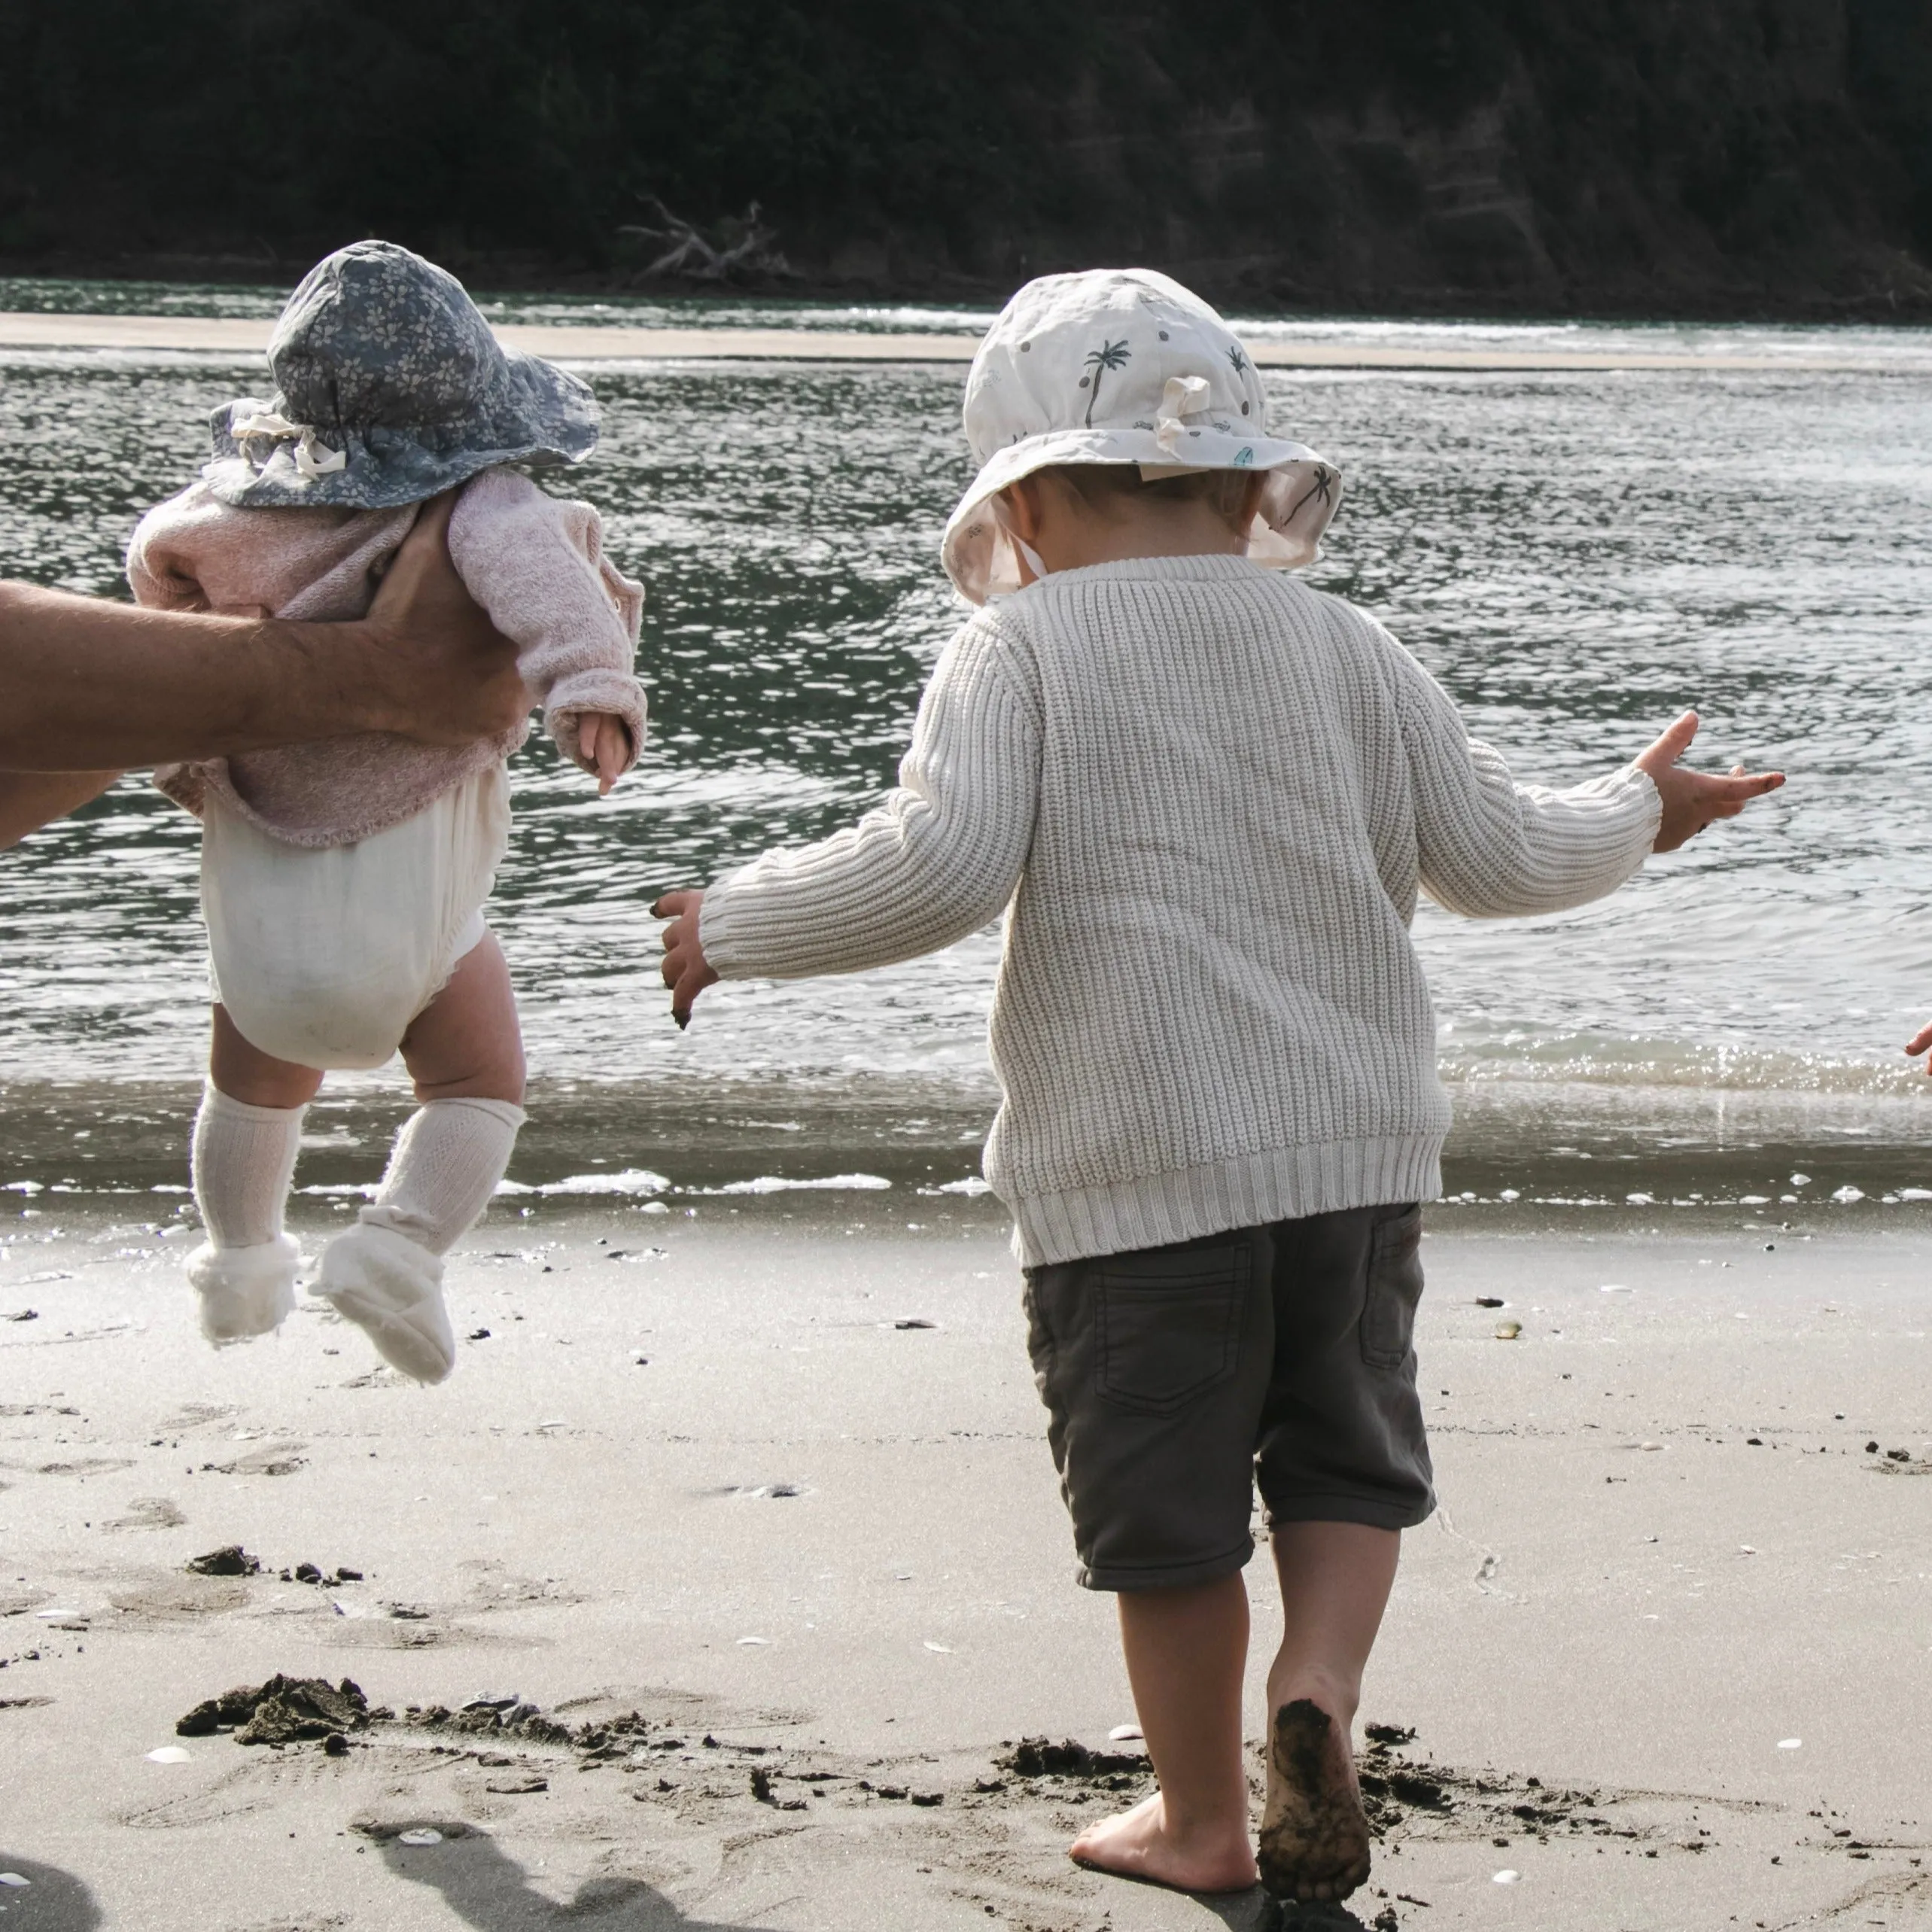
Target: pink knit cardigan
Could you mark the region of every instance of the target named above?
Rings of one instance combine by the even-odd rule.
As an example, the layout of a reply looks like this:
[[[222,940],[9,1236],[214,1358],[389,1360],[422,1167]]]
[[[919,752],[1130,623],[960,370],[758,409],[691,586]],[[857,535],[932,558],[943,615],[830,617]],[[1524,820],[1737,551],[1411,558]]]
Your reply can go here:
[[[485,470],[461,490],[448,532],[450,557],[466,586],[500,631],[519,647],[522,673],[544,707],[546,724],[565,756],[578,763],[577,723],[586,713],[612,713],[627,725],[633,762],[643,743],[646,699],[632,670],[643,592],[602,555],[601,519],[588,504],[550,497],[519,472]],[[355,618],[367,612],[381,574],[413,524],[417,509],[236,508],[218,502],[199,482],[145,516],[129,543],[127,574],[137,601],[148,607],[321,619]],[[167,795],[198,816],[209,790],[273,837],[300,847],[350,844],[400,823],[525,741],[527,723],[497,739],[457,747],[430,747],[390,734],[366,734],[157,769],[154,781]]]

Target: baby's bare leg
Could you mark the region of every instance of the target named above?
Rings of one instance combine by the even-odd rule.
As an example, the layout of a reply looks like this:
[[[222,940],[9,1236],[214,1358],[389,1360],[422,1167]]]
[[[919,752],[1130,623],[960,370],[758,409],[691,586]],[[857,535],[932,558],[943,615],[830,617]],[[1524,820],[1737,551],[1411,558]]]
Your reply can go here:
[[[488,934],[461,960],[446,986],[412,1023],[401,1044],[402,1055],[415,1082],[416,1094],[424,1102],[481,1097],[520,1105],[524,1093],[525,1064],[517,1010],[505,959],[494,935]]]
[[[289,1109],[304,1106],[319,1090],[324,1075],[316,1069],[280,1060],[251,1045],[238,1030],[224,1007],[218,1003],[213,1007],[209,1076],[219,1091],[247,1105],[261,1108]]]
[[[1270,1541],[1282,1589],[1283,1642],[1269,1674],[1268,1791],[1260,1840],[1262,1879],[1277,1895],[1313,1900],[1344,1898],[1368,1877],[1371,1845],[1349,1742],[1365,1669],[1392,1586],[1399,1555],[1400,1534],[1353,1523],[1285,1521],[1273,1526]]]

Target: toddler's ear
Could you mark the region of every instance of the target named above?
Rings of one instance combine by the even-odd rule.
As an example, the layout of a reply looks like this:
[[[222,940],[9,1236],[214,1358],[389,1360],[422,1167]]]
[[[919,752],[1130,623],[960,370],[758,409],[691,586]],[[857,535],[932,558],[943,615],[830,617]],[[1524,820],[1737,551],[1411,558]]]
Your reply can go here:
[[[998,493],[996,500],[1002,507],[1002,520],[1011,531],[1024,542],[1032,543],[1038,536],[1042,522],[1042,486],[1039,476],[1030,475],[1018,479]]]

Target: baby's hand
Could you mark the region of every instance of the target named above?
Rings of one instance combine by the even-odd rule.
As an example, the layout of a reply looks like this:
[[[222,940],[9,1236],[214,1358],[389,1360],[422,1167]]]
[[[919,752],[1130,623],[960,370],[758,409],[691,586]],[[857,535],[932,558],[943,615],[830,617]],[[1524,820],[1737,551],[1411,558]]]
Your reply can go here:
[[[628,729],[623,720],[612,714],[586,713],[581,716],[578,727],[579,750],[583,766],[597,776],[600,796],[607,796],[630,764],[631,746]]]
[[[701,890],[682,890],[663,895],[652,908],[653,916],[671,920],[662,938],[665,948],[662,970],[664,981],[671,990],[673,1018],[681,1029],[687,1027],[698,995],[721,977],[707,963],[698,934],[704,894]]]
[[[1932,1047],[1932,1024],[1920,1030],[1906,1044],[1905,1050],[1909,1056],[1915,1056]],[[1928,1061],[1925,1069],[1928,1075],[1932,1075],[1932,1061]]]
[[[1753,799],[1779,788],[1785,780],[1781,772],[1746,774],[1741,765],[1725,777],[1682,769],[1676,762],[1689,750],[1700,723],[1695,711],[1687,711],[1634,762],[1654,780],[1662,802],[1662,812],[1653,850],[1660,853],[1678,849],[1717,818],[1735,817]]]

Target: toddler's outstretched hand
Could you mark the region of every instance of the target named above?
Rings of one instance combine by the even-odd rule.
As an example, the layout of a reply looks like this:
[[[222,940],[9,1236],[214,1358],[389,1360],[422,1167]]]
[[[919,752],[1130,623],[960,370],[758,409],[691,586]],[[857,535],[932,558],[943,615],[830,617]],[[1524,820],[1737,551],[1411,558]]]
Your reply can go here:
[[[1775,772],[1747,774],[1741,765],[1726,776],[1687,771],[1677,764],[1693,741],[1700,722],[1695,711],[1687,711],[1634,762],[1653,779],[1662,801],[1662,814],[1653,849],[1661,853],[1681,847],[1715,819],[1735,817],[1752,800],[1781,787],[1784,774]]]
[[[1909,1056],[1915,1056],[1932,1047],[1932,1024],[1929,1024],[1919,1030],[1906,1044],[1905,1050]],[[1932,1061],[1928,1061],[1924,1071],[1932,1076]]]
[[[631,754],[629,731],[622,720],[612,714],[585,713],[579,721],[578,740],[581,762],[598,777],[600,796],[607,795],[628,767]]]
[[[652,915],[671,921],[664,933],[663,980],[671,991],[673,1018],[681,1029],[688,1026],[695,1000],[704,990],[720,978],[706,959],[698,933],[704,894],[701,890],[680,890],[664,895],[653,905]]]

